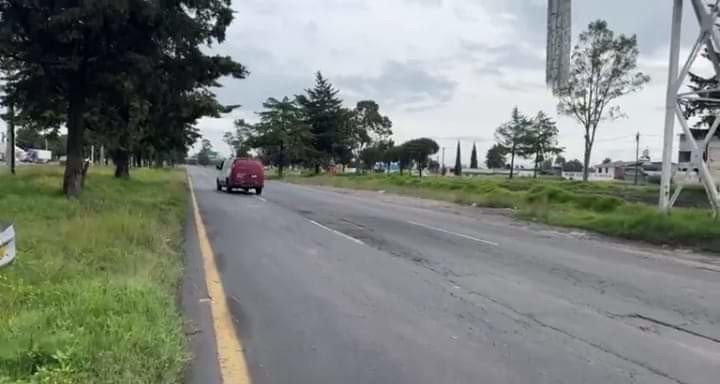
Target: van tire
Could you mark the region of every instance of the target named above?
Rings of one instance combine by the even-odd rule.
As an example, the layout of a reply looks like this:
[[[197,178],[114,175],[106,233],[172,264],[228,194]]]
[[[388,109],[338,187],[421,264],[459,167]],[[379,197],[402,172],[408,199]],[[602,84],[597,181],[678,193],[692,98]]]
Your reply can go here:
[[[232,193],[232,189],[229,182],[229,179],[226,179],[225,188],[226,192],[228,193]]]
[[[261,187],[257,188],[255,188],[255,191],[256,195],[261,195],[262,193],[263,188]]]

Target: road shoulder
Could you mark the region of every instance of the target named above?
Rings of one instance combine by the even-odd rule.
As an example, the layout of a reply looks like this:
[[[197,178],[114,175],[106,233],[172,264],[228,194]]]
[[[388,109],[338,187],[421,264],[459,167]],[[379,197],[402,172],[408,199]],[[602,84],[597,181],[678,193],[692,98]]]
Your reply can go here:
[[[181,304],[185,319],[185,333],[188,338],[188,343],[191,353],[191,359],[185,371],[184,382],[190,384],[206,384],[222,382],[220,369],[217,358],[217,348],[211,315],[210,300],[206,286],[203,265],[193,213],[192,201],[188,201],[186,212],[184,252],[185,250],[185,267],[180,296]]]

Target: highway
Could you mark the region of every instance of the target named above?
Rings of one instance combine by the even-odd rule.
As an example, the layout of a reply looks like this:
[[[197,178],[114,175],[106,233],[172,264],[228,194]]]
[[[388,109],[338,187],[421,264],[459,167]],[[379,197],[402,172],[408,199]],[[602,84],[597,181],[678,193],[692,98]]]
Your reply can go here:
[[[495,212],[370,192],[340,191],[268,181],[263,196],[215,192],[214,169],[188,168],[222,281],[253,383],[448,383],[606,383],[678,383],[717,384],[720,380],[720,259],[684,252],[675,255],[669,250],[618,242],[577,232],[521,222]],[[187,381],[201,383],[217,381],[208,331],[193,343],[196,355]],[[197,271],[197,256],[189,252],[188,269]],[[185,290],[185,302],[202,295],[202,288],[190,293]],[[199,316],[198,327],[206,327],[207,318],[192,312],[190,318]]]

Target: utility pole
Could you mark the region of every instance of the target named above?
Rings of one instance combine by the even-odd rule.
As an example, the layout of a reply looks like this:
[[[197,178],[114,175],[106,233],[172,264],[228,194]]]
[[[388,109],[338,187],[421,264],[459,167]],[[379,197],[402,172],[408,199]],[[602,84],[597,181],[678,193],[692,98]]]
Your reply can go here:
[[[660,213],[669,213],[670,207],[670,194],[672,178],[672,154],[674,134],[674,125],[676,117],[677,93],[681,82],[685,76],[678,78],[679,70],[679,60],[681,41],[682,20],[683,14],[683,0],[673,0],[673,7],[670,50],[668,77],[668,83],[665,106],[665,117],[664,140],[662,160],[662,173],[659,202],[658,206]]]
[[[634,184],[638,186],[638,175],[640,167],[639,160],[639,146],[640,134],[638,130],[636,137],[636,162],[635,171]]]

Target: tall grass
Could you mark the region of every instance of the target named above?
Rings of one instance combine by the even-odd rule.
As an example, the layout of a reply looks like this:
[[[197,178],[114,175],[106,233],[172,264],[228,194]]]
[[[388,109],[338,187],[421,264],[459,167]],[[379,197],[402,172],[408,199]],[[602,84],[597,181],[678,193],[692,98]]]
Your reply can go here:
[[[416,177],[395,175],[371,175],[367,176],[343,176],[287,177],[286,180],[297,183],[372,190],[379,190],[419,197],[496,208],[510,208],[520,217],[555,225],[580,228],[623,238],[641,240],[661,244],[682,245],[720,252],[720,223],[713,219],[707,208],[676,208],[670,216],[659,215],[653,204],[657,197],[657,188],[650,186],[635,187],[619,183],[606,182],[588,183],[550,179],[510,179],[498,177],[457,178],[429,177],[422,179]],[[702,207],[707,203],[702,191],[690,190],[685,196],[685,206]]]
[[[183,172],[179,170],[141,170],[134,172],[131,180],[114,180],[109,169],[94,169],[89,173],[85,192],[79,200],[67,200],[61,195],[62,169],[50,166],[20,168],[18,176],[0,175],[0,220],[14,221],[16,227],[18,256],[15,264],[0,271],[0,383],[178,383],[186,357],[182,325],[175,301],[175,291],[182,269],[181,240],[186,198]]]

